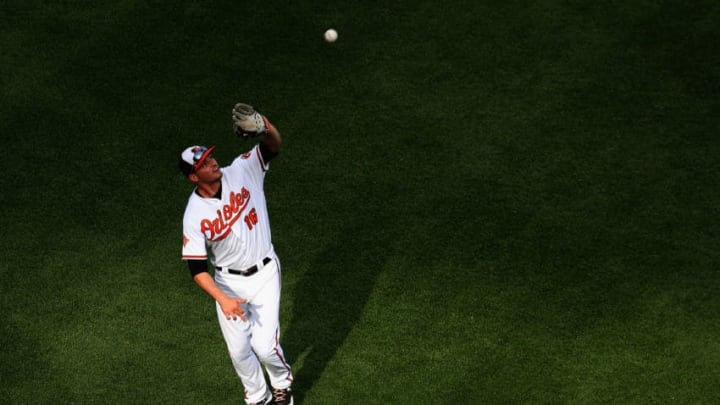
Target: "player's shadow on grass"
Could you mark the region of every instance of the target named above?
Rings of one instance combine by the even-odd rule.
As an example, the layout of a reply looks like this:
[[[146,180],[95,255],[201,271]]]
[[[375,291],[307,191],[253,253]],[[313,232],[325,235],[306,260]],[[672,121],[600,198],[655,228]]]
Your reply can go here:
[[[378,197],[376,201],[370,194],[384,195],[375,184],[363,189],[359,188],[357,198],[340,205],[333,215],[337,215],[338,223],[337,238],[325,247],[295,287],[292,321],[285,330],[282,339],[282,345],[292,364],[300,363],[300,367],[294,371],[295,380],[293,387],[296,403],[301,403],[305,395],[322,375],[326,367],[362,315],[377,278],[385,265],[388,247],[393,244],[388,227],[392,215],[386,208],[389,202]]]

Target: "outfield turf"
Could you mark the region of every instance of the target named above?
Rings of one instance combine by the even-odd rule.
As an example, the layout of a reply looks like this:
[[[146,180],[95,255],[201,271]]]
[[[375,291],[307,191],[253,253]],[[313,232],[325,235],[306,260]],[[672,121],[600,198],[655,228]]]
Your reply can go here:
[[[211,300],[194,285],[180,256],[182,215],[191,187],[176,170],[179,151],[191,144],[216,144],[216,157],[225,164],[250,147],[231,135],[230,110],[238,100],[256,105],[283,132],[284,149],[265,179],[274,243],[283,264],[282,343],[295,371],[296,404],[720,404],[720,4],[716,1],[544,2],[436,0],[358,1],[337,4],[306,1],[79,1],[4,0],[0,6],[0,132],[3,142],[0,205],[0,403],[17,404],[240,404],[243,390],[229,362]],[[331,26],[340,32],[337,43],[324,43],[322,33]]]

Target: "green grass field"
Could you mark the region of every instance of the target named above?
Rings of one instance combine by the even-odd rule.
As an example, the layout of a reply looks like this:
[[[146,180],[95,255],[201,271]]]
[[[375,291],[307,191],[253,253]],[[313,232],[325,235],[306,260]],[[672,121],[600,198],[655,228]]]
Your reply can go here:
[[[282,343],[295,371],[297,404],[720,404],[720,5],[716,1],[544,2],[449,0],[321,2],[246,1],[4,0],[0,6],[0,133],[3,139],[0,215],[0,402],[12,404],[241,404],[243,389],[230,364],[210,299],[195,286],[180,256],[182,215],[191,187],[176,170],[179,151],[191,144],[217,144],[216,157],[224,164],[252,146],[232,136],[230,114],[234,102],[246,101],[260,108],[284,134],[284,150],[266,177],[274,244],[283,264]],[[324,43],[322,33],[332,26],[341,34],[336,44]]]

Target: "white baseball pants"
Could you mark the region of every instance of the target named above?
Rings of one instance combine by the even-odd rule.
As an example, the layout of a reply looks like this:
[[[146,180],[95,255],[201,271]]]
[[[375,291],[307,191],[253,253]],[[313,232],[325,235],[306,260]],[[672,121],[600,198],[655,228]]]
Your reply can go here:
[[[263,372],[263,365],[273,388],[286,388],[290,386],[293,378],[290,367],[284,357],[283,351],[279,343],[280,335],[279,315],[281,288],[281,274],[279,261],[273,253],[271,261],[252,276],[246,276],[215,272],[215,283],[229,296],[247,299],[244,310],[248,321],[227,319],[222,312],[220,305],[216,303],[218,319],[229,353],[233,365],[245,389],[245,400],[249,403],[259,402],[266,398],[269,392]]]

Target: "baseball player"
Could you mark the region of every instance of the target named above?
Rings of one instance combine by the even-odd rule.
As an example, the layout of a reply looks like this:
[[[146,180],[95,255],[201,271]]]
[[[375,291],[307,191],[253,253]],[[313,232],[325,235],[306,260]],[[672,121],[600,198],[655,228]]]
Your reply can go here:
[[[279,342],[280,335],[279,316],[281,285],[281,265],[272,245],[269,219],[263,187],[270,160],[278,155],[281,143],[280,133],[265,117],[247,104],[238,103],[233,110],[234,133],[245,139],[259,136],[260,142],[249,151],[237,157],[230,166],[220,167],[212,154],[215,147],[193,146],[187,148],[180,154],[179,167],[188,180],[196,185],[189,198],[183,220],[183,239],[182,258],[187,262],[195,283],[215,300],[217,315],[232,363],[245,389],[245,401],[249,404],[264,405],[268,404],[293,405],[291,386],[293,377]],[[208,258],[214,271],[214,278],[208,271]],[[267,385],[263,368],[266,372],[272,388]]]

